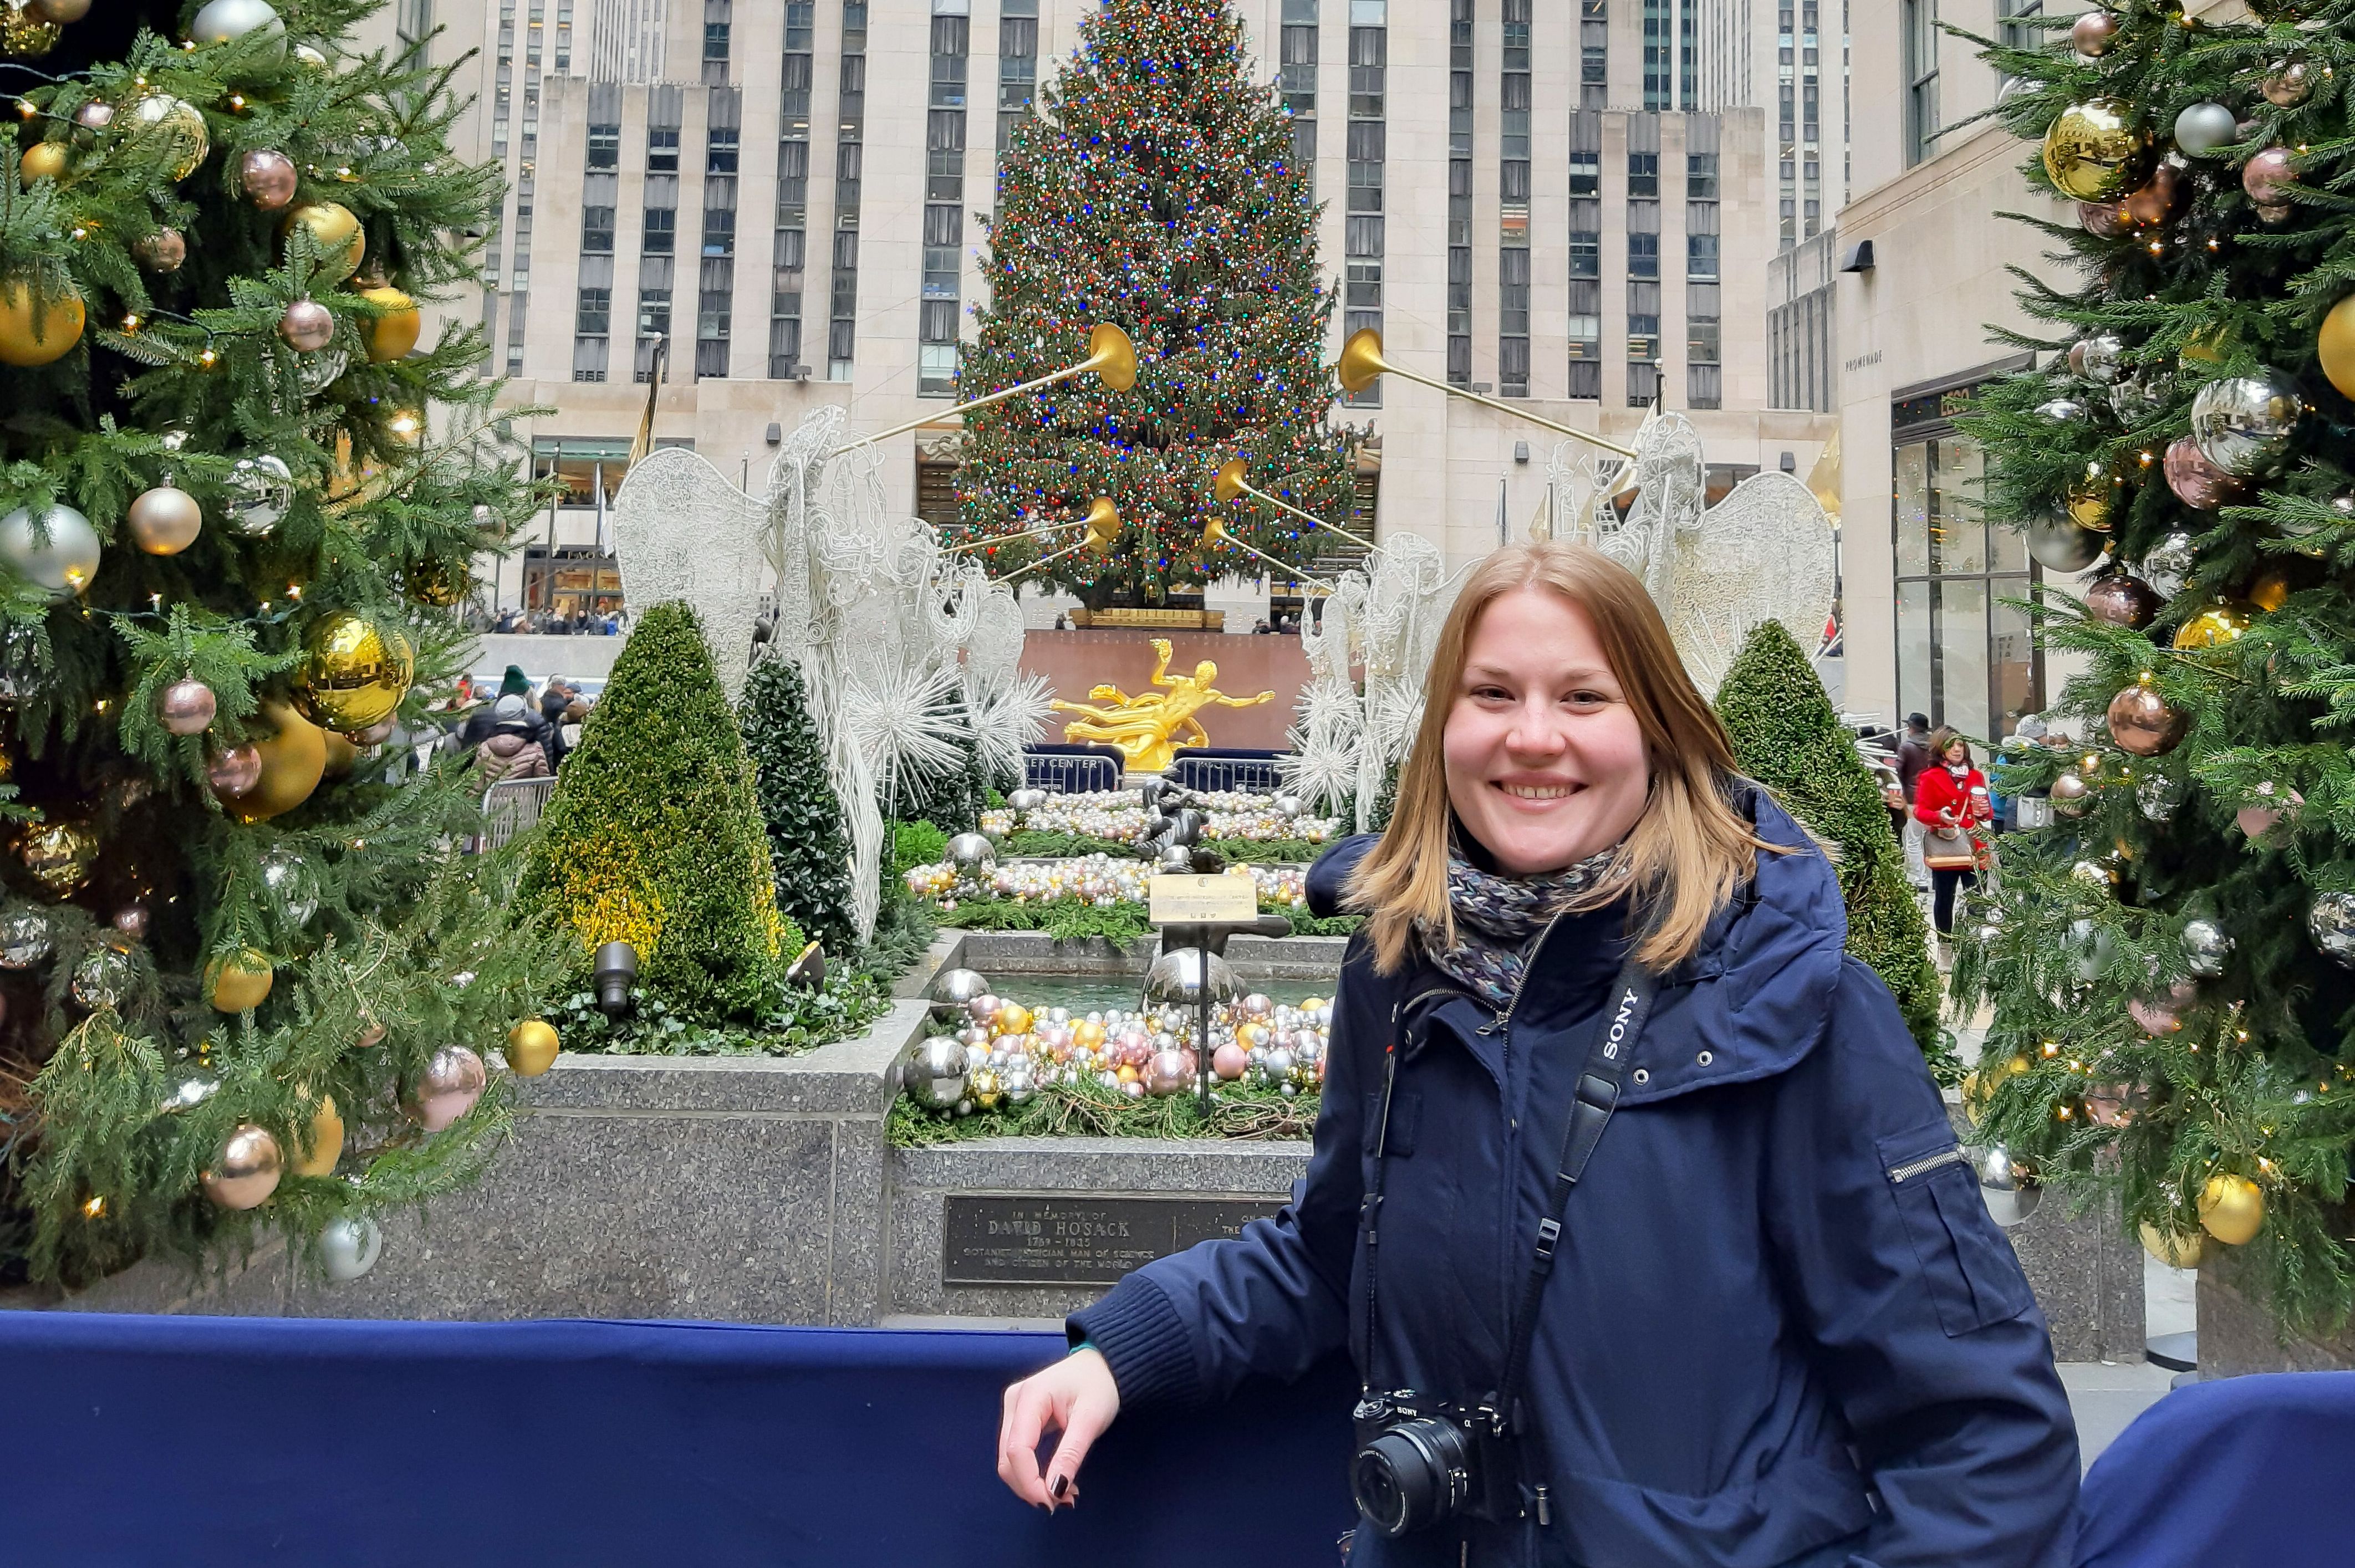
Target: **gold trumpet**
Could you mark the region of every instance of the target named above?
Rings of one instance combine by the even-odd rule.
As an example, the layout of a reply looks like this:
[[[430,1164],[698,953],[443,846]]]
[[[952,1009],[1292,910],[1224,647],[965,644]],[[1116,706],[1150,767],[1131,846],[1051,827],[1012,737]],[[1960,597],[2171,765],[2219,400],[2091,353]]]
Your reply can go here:
[[[1118,538],[1122,524],[1115,504],[1110,497],[1099,496],[1092,502],[1085,517],[1038,524],[1011,534],[986,535],[943,548],[943,554],[957,554],[1023,538],[1036,537],[1074,527],[1083,527],[1088,531],[1082,544],[1102,550],[1109,547]]]
[[[1131,340],[1121,328],[1109,323],[1097,324],[1091,330],[1088,356],[1081,362],[1053,373],[913,419],[837,448],[830,456],[839,456],[859,444],[879,442],[923,426],[990,405],[1085,373],[1095,372],[1108,390],[1125,393],[1134,387],[1137,361]]]
[[[1506,414],[1552,431],[1605,450],[1633,461],[1636,451],[1598,435],[1544,419],[1524,409],[1429,377],[1389,363],[1382,357],[1380,332],[1369,326],[1352,334],[1345,343],[1337,368],[1338,381],[1345,391],[1353,394],[1364,391],[1382,374],[1391,374]]]
[[[1092,502],[1085,518],[1047,524],[1014,535],[963,545],[958,549],[972,549],[977,544],[999,543],[1007,538],[1031,537],[1052,531],[1077,526],[1086,529],[1080,542],[1035,558],[1000,577],[991,579],[993,584],[1007,582],[1037,567],[1084,549],[1106,550],[1119,538],[1123,524],[1113,499],[1101,495]]]
[[[1213,514],[1204,526],[1202,536],[1206,546],[1228,545],[1264,560],[1280,569],[1294,580],[1313,583],[1329,589],[1334,586],[1328,579],[1318,577],[1252,546],[1230,534],[1221,519]]]
[[[1373,542],[1314,515],[1248,483],[1244,478],[1245,461],[1239,455],[1222,466],[1215,476],[1213,489],[1216,498],[1222,503],[1231,502],[1240,495],[1249,495],[1268,506],[1299,519],[1312,526],[1334,533],[1369,550],[1380,549]]]

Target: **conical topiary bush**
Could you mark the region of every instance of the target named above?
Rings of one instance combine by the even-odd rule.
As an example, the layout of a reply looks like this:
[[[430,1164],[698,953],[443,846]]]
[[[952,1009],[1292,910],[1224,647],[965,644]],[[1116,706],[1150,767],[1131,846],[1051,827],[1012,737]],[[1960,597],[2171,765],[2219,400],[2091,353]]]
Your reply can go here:
[[[1754,630],[1720,686],[1715,704],[1742,772],[1773,791],[1785,808],[1818,837],[1837,846],[1849,922],[1848,948],[1881,976],[1895,998],[1911,1031],[1927,1054],[1937,1052],[1942,993],[1938,976],[1927,955],[1927,924],[1905,881],[1902,851],[1891,829],[1880,788],[1840,721],[1806,657],[1781,623],[1768,620]]]
[[[607,685],[565,763],[530,852],[518,895],[569,925],[585,955],[608,940],[626,939],[638,950],[640,985],[689,1012],[740,1015],[756,1007],[775,974],[786,927],[774,895],[769,843],[757,801],[752,768],[692,609],[674,601],[647,610],[615,662]]]
[[[752,763],[779,908],[805,933],[822,941],[829,954],[846,955],[858,946],[850,915],[849,845],[839,800],[831,787],[823,742],[808,711],[805,684],[798,667],[789,658],[773,657],[757,663],[749,673],[740,708],[741,728]]]

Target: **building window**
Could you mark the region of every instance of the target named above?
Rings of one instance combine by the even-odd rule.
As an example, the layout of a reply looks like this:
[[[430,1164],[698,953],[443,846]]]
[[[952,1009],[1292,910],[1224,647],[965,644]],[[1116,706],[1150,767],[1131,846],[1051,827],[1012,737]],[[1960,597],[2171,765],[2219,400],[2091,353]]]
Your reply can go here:
[[[1657,197],[1659,194],[1658,155],[1657,151],[1639,152],[1632,151],[1627,155],[1627,195],[1631,197]]]
[[[1382,325],[1384,233],[1383,199],[1386,152],[1387,0],[1348,0],[1350,23],[1348,152],[1348,215],[1345,224],[1345,288],[1343,319],[1345,334]],[[1380,380],[1361,393],[1343,395],[1348,407],[1379,407]]]
[[[1938,33],[1935,0],[1900,0],[1903,76],[1905,90],[1904,143],[1906,166],[1915,165],[1934,154],[1933,144],[1938,132]]]
[[[1030,109],[1036,90],[1038,47],[1038,0],[1000,0],[1000,47],[996,157],[1001,163],[1008,147],[1014,123]]]
[[[1316,136],[1316,75],[1319,63],[1318,0],[1283,0],[1280,28],[1280,87],[1293,121],[1292,166],[1312,190],[1314,184]]]
[[[677,125],[649,125],[647,165],[648,171],[676,171],[678,167],[678,151],[680,130]]]
[[[767,374],[773,379],[793,379],[807,375],[799,356],[805,275],[806,217],[810,143],[811,92],[814,78],[815,0],[789,0],[785,9],[785,49],[782,64],[782,91],[773,250],[772,291]]]
[[[966,0],[934,0],[931,32],[932,99],[927,116],[927,182],[922,217],[922,259],[918,395],[945,397],[954,394],[958,359],[960,275],[966,116],[964,105],[969,37]]]
[[[648,207],[643,213],[642,251],[648,255],[668,255],[674,252],[677,217],[676,208],[671,207]]]
[[[1579,75],[1579,108],[1586,110],[1599,110],[1606,107],[1608,88],[1608,24],[1605,0],[1581,0],[1579,32],[1580,54]]]
[[[827,379],[843,382],[851,379],[856,340],[860,157],[862,149],[868,6],[866,0],[843,0],[836,198],[836,232],[833,243],[827,345]]]
[[[618,168],[621,128],[618,123],[599,124],[591,123],[587,130],[587,168],[593,170],[613,170]]]
[[[1628,252],[1627,275],[1632,279],[1657,280],[1659,276],[1659,236],[1656,233],[1631,233],[1627,236]]]
[[[605,335],[610,332],[611,291],[609,288],[582,288],[579,293],[576,325],[576,332],[583,335]]]
[[[1687,278],[1714,280],[1719,276],[1719,236],[1715,234],[1689,233],[1687,238]]]
[[[1633,408],[1648,408],[1657,401],[1658,394],[1658,367],[1657,363],[1631,361],[1626,366],[1627,387],[1626,406]]]
[[[2042,709],[2043,669],[2025,616],[2002,601],[2025,598],[2041,574],[2026,555],[2023,536],[2013,528],[1986,525],[1974,502],[1983,473],[1977,445],[1955,432],[1947,413],[1973,388],[1962,390],[1899,399],[1892,408],[1894,475],[1892,528],[1897,632],[1895,652],[1898,706],[1970,734],[1998,739],[2012,733],[2020,715]]]
[[[1715,200],[1719,195],[1719,160],[1716,153],[1700,154],[1689,153],[1687,162],[1687,200]]]

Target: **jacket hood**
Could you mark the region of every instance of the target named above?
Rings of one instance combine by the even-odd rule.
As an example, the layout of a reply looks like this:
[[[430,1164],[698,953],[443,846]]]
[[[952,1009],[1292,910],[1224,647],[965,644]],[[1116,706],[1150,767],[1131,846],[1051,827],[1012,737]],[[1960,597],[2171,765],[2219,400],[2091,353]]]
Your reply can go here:
[[[1847,931],[1845,900],[1835,870],[1809,835],[1761,787],[1746,784],[1734,801],[1763,840],[1789,853],[1759,852],[1753,879],[1715,916],[1699,951],[1668,978],[1638,1057],[1649,1070],[1644,1082],[1628,1086],[1621,1103],[1654,1101],[1712,1084],[1746,1081],[1782,1073],[1804,1056],[1822,1033],[1842,965]],[[1379,838],[1368,833],[1339,841],[1313,864],[1308,878],[1309,909],[1321,917],[1348,912],[1343,895],[1348,878]],[[1532,976],[1529,1001],[1542,1003],[1543,976]]]

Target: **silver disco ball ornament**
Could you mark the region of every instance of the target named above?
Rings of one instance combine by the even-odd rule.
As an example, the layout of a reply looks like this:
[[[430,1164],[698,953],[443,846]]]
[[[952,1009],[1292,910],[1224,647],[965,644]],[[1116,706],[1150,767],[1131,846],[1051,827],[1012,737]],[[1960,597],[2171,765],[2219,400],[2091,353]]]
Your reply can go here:
[[[1278,793],[1273,797],[1273,809],[1278,814],[1286,818],[1297,817],[1304,810],[1303,803],[1298,796],[1287,793]]]
[[[1190,1008],[1197,1005],[1205,989],[1203,961],[1205,956],[1199,948],[1186,948],[1165,952],[1155,959],[1144,981],[1143,995],[1146,1004]],[[1241,991],[1227,962],[1215,954],[1208,956],[1207,988],[1211,1003],[1233,1001]]]
[[[989,986],[985,977],[971,969],[954,968],[940,971],[932,980],[928,993],[933,1018],[943,1024],[955,1024],[969,1017],[972,1004],[978,998],[988,993]]]
[[[375,1220],[367,1216],[345,1216],[330,1221],[322,1230],[319,1245],[322,1261],[330,1278],[337,1282],[350,1282],[368,1274],[378,1261],[382,1243],[381,1230]]]
[[[914,1047],[902,1068],[902,1085],[910,1098],[929,1110],[952,1110],[965,1097],[969,1062],[967,1047],[948,1037],[936,1037],[923,1041]]]
[[[2355,892],[2325,892],[2315,895],[2309,907],[2307,929],[2318,948],[2341,965],[2355,967]]]
[[[2082,405],[2073,398],[2053,398],[2038,406],[2034,411],[2039,417],[2055,424],[2073,423],[2082,418],[2084,410]]]
[[[2190,534],[2179,531],[2167,535],[2143,556],[2138,575],[2163,598],[2171,599],[2181,592],[2196,562],[2196,553]]]
[[[2056,511],[2033,521],[2026,530],[2029,553],[2050,572],[2080,573],[2101,558],[2106,544],[2106,535],[2080,526],[2067,513]]]
[[[2233,940],[2212,920],[2199,916],[2187,922],[2181,934],[2181,942],[2187,969],[2193,976],[2211,980],[2223,974],[2234,945]]]
[[[1034,788],[1026,788],[1014,790],[1006,799],[1009,808],[1018,812],[1028,812],[1037,810],[1045,804],[1048,798],[1047,791]]]
[[[27,909],[0,918],[0,969],[27,970],[48,960],[54,952],[55,927],[51,917],[40,911]]]
[[[2173,378],[2163,372],[2150,371],[2116,380],[2109,389],[2109,400],[2113,412],[2122,423],[2130,427],[2138,425],[2158,411],[2174,393]]]
[[[2019,1225],[2034,1213],[2041,1200],[2041,1191],[2025,1163],[2014,1160],[2004,1146],[1999,1144],[1966,1150],[1977,1172],[1981,1194],[1992,1217],[2005,1229]]]
[[[976,832],[956,834],[948,841],[946,852],[950,863],[962,870],[995,869],[996,862],[996,850],[987,838]]]
[[[2251,376],[2223,377],[2202,386],[2192,401],[2190,433],[2202,456],[2216,467],[2236,476],[2252,477],[2275,469],[2288,450],[2306,406],[2292,382],[2270,369]]]
[[[192,1109],[212,1097],[220,1087],[218,1078],[210,1073],[199,1070],[178,1081],[165,1097],[161,1107],[163,1113],[171,1114]]]
[[[129,992],[135,972],[125,938],[120,946],[104,941],[90,949],[75,966],[70,980],[70,991],[75,1002],[86,1011],[94,1012],[103,1009],[119,1009]]]

